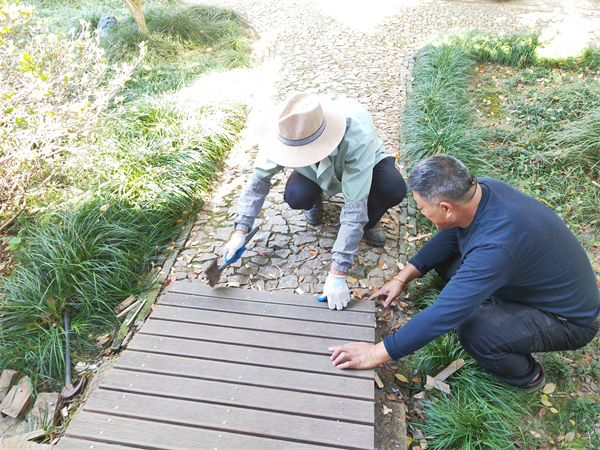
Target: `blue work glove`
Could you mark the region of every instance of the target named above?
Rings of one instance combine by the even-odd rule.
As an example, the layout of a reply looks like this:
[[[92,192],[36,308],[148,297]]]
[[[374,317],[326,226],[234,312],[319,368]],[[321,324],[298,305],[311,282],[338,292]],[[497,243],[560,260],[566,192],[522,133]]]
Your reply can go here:
[[[350,291],[347,285],[345,275],[335,275],[329,274],[326,280],[323,291],[323,296],[318,298],[319,301],[323,301],[327,300],[329,308],[340,310],[347,306],[350,301]]]

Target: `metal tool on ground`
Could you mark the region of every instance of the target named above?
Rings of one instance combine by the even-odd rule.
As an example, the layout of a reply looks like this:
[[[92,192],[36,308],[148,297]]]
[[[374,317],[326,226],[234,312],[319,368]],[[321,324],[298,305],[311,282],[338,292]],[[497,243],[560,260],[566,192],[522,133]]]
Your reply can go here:
[[[70,335],[69,333],[70,329],[70,318],[68,310],[65,314],[64,324],[65,334],[65,356],[66,376],[65,387],[61,393],[61,397],[65,400],[69,399],[76,395],[80,391],[83,386],[83,379],[80,379],[76,385],[73,385],[71,377],[71,362],[69,345]]]
[[[246,246],[256,233],[260,227],[255,227],[246,235],[244,243],[242,247],[236,251],[233,257],[228,261],[224,256],[224,263],[218,266],[218,260],[214,260],[205,272],[208,278],[209,284],[213,288],[218,282],[220,278],[222,271],[226,269],[230,265],[238,260],[246,249]]]

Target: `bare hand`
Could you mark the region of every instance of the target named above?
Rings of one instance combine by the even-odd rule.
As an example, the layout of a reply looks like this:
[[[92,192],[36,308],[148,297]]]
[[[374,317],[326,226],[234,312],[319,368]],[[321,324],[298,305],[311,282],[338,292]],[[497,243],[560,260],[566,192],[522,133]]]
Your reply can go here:
[[[328,349],[332,354],[330,358],[339,369],[346,369],[350,368],[357,369],[370,369],[378,366],[383,363],[391,360],[382,342],[374,345],[363,342],[354,342],[349,344],[333,347]]]
[[[392,280],[384,285],[383,287],[374,293],[369,297],[369,301],[375,298],[381,299],[384,296],[383,306],[388,308],[392,301],[396,300],[404,288],[396,281]]]

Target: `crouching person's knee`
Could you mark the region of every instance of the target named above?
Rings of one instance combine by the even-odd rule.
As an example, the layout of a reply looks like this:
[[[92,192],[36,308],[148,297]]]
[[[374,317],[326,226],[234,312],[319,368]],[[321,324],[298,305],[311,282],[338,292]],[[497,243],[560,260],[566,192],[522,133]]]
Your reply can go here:
[[[485,355],[489,354],[490,350],[496,346],[496,344],[490,341],[488,331],[489,333],[489,325],[484,321],[478,319],[476,311],[457,327],[457,334],[460,342],[464,350],[476,360],[479,361]]]

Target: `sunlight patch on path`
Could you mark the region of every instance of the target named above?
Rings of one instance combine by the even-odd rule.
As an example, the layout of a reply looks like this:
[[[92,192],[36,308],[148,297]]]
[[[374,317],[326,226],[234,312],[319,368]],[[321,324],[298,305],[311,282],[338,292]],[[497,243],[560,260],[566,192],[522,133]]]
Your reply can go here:
[[[423,3],[418,0],[377,0],[373,3],[366,2],[363,0],[314,0],[316,8],[321,10],[323,14],[327,15],[351,28],[358,30],[364,33],[371,34],[376,32],[377,25],[385,21],[386,18],[395,15],[401,7],[414,6],[418,6]]]

